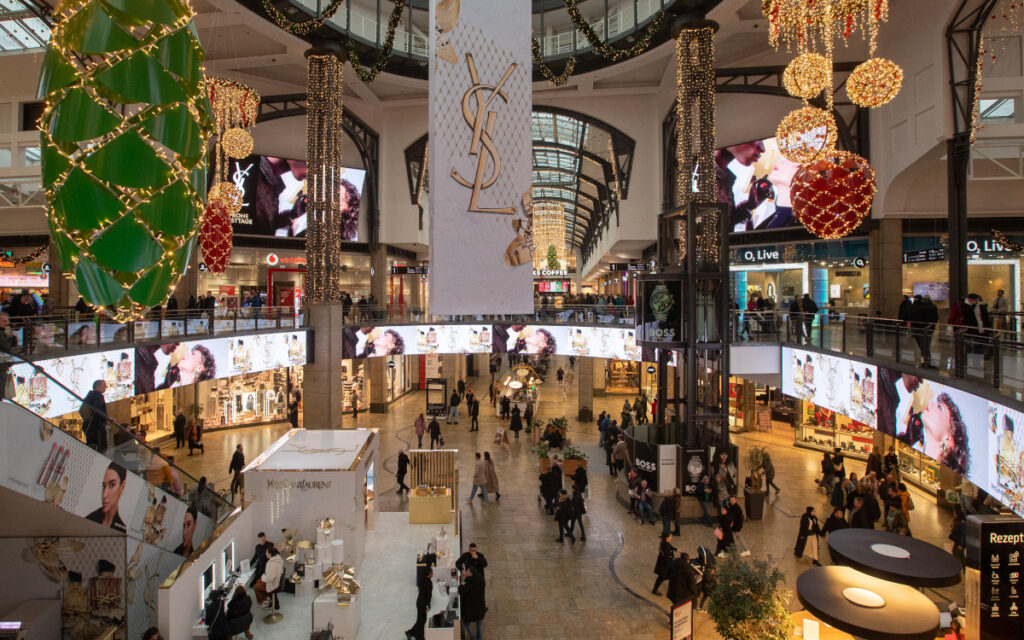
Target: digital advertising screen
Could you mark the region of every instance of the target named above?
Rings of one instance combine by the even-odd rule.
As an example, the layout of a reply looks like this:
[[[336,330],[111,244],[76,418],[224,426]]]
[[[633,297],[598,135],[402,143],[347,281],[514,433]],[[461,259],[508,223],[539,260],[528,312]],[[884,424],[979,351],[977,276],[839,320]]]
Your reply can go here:
[[[306,161],[253,154],[244,159],[230,159],[228,163],[228,179],[241,189],[244,195],[242,209],[232,216],[232,227],[234,234],[287,237],[304,237],[308,226],[306,211],[307,193]],[[358,241],[359,214],[365,175],[363,169],[341,168],[335,187],[338,191],[341,213],[340,232],[342,241]]]
[[[878,370],[875,366],[821,353],[783,347],[782,351],[783,365],[782,371],[783,393],[808,401],[846,416],[872,427],[876,426],[876,399],[878,380]]]
[[[806,400],[869,425],[901,441],[946,467],[960,474],[1020,515],[1024,515],[1024,413],[1001,404],[911,372],[904,372],[819,353],[783,347],[782,352],[783,393]],[[870,413],[872,420],[864,419]]]
[[[343,330],[343,357],[347,359],[399,355],[474,353],[491,353],[491,324],[481,325],[409,325],[370,327],[349,327]]]
[[[13,379],[14,402],[43,417],[56,416],[74,412],[79,409],[80,403],[76,396],[83,397],[91,390],[95,381],[104,380],[107,384],[107,390],[104,395],[108,402],[133,397],[134,393],[134,357],[132,348],[84,354],[37,361],[35,364],[70,390],[74,395],[55,385],[45,376],[39,373],[28,363],[13,364],[10,374]]]
[[[790,196],[790,186],[799,165],[782,156],[774,137],[722,148],[715,151],[715,166],[717,181],[717,201],[729,207],[730,227],[733,232],[740,232],[775,229],[801,225],[793,214]]]

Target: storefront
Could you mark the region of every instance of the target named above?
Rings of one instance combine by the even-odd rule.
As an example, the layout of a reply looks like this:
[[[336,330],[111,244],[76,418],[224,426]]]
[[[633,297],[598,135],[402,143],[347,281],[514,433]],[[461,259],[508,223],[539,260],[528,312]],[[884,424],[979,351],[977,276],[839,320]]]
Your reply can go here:
[[[406,366],[406,357],[393,355],[386,358],[385,379],[385,401],[389,403],[397,399],[409,391],[412,385],[409,379],[409,374],[410,368]]]
[[[616,394],[635,395],[640,393],[640,379],[641,363],[636,361],[609,359],[605,370],[606,380],[605,389],[607,394]]]
[[[868,243],[866,239],[765,246],[743,246],[730,249],[730,268],[737,305],[742,309],[747,308],[748,301],[754,296],[770,301],[776,309],[786,309],[796,296],[809,293],[820,309],[827,307],[831,300],[838,307],[846,309],[866,308],[869,303],[869,276]]]
[[[256,425],[287,421],[288,388],[301,388],[303,367],[292,367],[241,375],[223,379],[204,382],[195,385],[196,398],[205,429],[210,430],[225,428]]]
[[[48,294],[49,290],[49,269],[44,263],[42,258],[28,262],[20,262],[17,256],[0,255],[0,303],[5,305],[12,301],[12,296],[27,290],[40,296]]]
[[[987,235],[971,235],[965,245],[968,256],[967,271],[968,278],[967,291],[980,295],[993,312],[998,290],[1004,290],[1005,311],[1013,312],[1021,309],[1021,261],[1018,254],[1004,247]],[[934,236],[913,236],[905,235],[903,239],[903,261],[902,282],[904,295],[928,295],[940,309],[949,309],[949,270],[946,250],[940,239]],[[1024,243],[1024,237],[1014,236],[1010,240]],[[945,316],[940,316],[940,320],[945,322]]]
[[[729,429],[735,433],[758,430],[763,431],[773,431],[775,427],[792,425],[794,416],[797,412],[797,401],[781,393],[778,389],[743,378],[732,376],[729,380]]]
[[[370,382],[368,376],[369,364],[367,359],[348,359],[341,362],[342,389],[342,412],[352,412],[354,407],[361,411],[368,411],[370,404]]]

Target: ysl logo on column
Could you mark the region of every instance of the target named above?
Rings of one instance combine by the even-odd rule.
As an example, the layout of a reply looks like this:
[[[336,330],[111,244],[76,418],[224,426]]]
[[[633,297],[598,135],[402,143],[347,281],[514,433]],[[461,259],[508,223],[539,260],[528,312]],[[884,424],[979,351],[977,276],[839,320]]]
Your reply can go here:
[[[515,207],[497,208],[482,208],[478,202],[480,192],[492,186],[501,174],[501,159],[492,137],[497,117],[497,113],[488,109],[492,100],[497,96],[507,103],[509,97],[501,89],[518,65],[513,62],[496,85],[485,84],[480,82],[472,53],[467,53],[466,57],[473,84],[465,93],[462,100],[462,108],[464,119],[473,131],[469,153],[479,157],[475,176],[472,182],[463,178],[454,167],[451,171],[452,177],[460,184],[472,190],[469,211],[485,213],[508,214],[512,215],[516,213]],[[485,176],[489,157],[493,163],[491,175]],[[472,102],[475,97],[475,112]]]

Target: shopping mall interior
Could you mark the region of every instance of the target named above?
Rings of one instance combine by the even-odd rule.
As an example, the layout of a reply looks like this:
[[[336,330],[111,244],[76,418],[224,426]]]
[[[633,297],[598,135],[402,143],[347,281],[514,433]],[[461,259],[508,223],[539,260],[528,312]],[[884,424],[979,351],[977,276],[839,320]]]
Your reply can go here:
[[[1002,0],[0,0],[0,520],[0,640],[452,639],[999,640],[1023,638],[1024,410],[1024,102],[1024,3]]]

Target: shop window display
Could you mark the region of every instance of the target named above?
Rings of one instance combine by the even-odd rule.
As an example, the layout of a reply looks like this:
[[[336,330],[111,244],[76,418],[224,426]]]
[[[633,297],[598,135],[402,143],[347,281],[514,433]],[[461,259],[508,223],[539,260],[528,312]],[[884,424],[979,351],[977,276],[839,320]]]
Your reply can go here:
[[[899,459],[900,478],[932,494],[937,494],[940,488],[939,473],[939,465],[930,458],[902,443],[897,440],[897,451]]]
[[[211,382],[210,387],[198,390],[199,395],[208,399],[203,411],[204,427],[208,430],[283,421],[287,420],[288,375],[292,376],[292,385],[301,387],[301,367],[240,375]]]
[[[408,391],[410,387],[406,374],[405,359],[403,356],[388,356],[385,374],[385,383],[386,387],[385,398],[388,403],[393,401]]]
[[[800,411],[796,414],[795,435],[795,444],[800,447],[830,452],[836,448],[840,449],[847,457],[860,460],[866,460],[873,449],[875,430],[868,425],[810,402],[801,401]]]
[[[369,407],[369,383],[366,376],[366,362],[359,360],[342,360],[342,411],[347,412],[353,411],[353,405],[357,406],[359,411],[366,411]]]
[[[640,363],[632,361],[620,360],[611,360],[608,364],[606,371],[606,389],[608,393],[615,393],[634,394],[638,393],[639,387]]]

